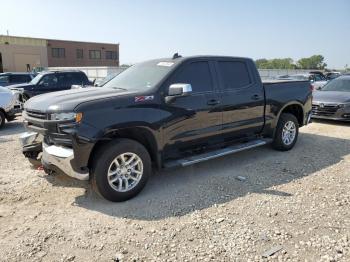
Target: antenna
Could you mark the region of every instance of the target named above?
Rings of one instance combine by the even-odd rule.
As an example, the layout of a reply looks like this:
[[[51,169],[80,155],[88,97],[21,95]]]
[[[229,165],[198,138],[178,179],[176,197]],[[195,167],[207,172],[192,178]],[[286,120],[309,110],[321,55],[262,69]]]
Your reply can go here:
[[[9,30],[7,30],[7,36],[9,36]]]

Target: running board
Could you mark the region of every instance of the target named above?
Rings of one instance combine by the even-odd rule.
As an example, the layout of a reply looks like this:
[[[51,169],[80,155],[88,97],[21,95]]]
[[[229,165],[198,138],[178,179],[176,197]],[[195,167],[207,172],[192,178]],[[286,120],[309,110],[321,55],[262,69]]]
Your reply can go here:
[[[231,154],[246,150],[257,147],[265,145],[273,141],[270,139],[258,139],[256,140],[255,140],[230,146],[220,149],[193,156],[187,158],[175,160],[172,160],[164,163],[164,168],[184,167],[187,166],[212,159]]]

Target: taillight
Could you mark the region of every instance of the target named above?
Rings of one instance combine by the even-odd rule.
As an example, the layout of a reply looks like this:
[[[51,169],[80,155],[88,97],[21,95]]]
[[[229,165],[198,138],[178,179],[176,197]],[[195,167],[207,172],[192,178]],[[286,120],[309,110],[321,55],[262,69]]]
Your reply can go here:
[[[313,91],[315,90],[315,88],[313,84],[310,84],[310,90]]]

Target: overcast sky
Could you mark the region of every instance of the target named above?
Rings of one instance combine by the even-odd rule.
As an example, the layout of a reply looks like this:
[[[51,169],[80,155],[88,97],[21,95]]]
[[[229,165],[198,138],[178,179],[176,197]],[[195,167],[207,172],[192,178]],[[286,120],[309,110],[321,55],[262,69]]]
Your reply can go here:
[[[350,67],[350,0],[317,1],[307,0],[284,1],[276,0],[244,0],[240,1],[228,0],[135,0],[131,1],[105,0],[59,0],[55,1],[39,0],[0,0],[0,34],[6,34],[7,29],[11,35],[28,36],[57,39],[120,43],[120,63],[133,63],[151,58],[168,57],[177,52],[183,55],[195,55],[200,54],[246,56],[254,58],[273,58],[290,57],[295,60],[315,54],[323,54],[329,67],[343,68],[347,63]]]

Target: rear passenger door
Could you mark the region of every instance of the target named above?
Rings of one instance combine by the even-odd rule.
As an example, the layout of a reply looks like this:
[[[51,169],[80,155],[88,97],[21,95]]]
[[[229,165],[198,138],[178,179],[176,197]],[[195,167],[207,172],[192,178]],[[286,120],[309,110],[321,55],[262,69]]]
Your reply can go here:
[[[218,73],[220,85],[220,96],[223,115],[223,135],[233,138],[241,138],[250,136],[258,133],[262,130],[264,122],[264,107],[265,103],[264,98],[264,91],[261,83],[254,75],[255,72],[251,71],[250,68],[254,66],[253,62],[243,59],[228,59],[226,60],[218,60],[216,63],[216,68]]]
[[[59,73],[58,76],[58,85],[60,90],[66,90],[71,89],[71,87],[73,83],[73,75],[70,73]]]
[[[192,88],[192,92],[189,96],[178,97],[166,104],[166,108],[169,112],[170,119],[167,119],[165,126],[163,128],[163,138],[165,143],[164,147],[165,151],[176,148],[176,150],[186,149],[204,142],[206,143],[210,142],[210,138],[215,136],[221,134],[222,120],[222,114],[218,109],[220,103],[216,89],[216,82],[213,77],[215,70],[212,62],[204,61],[196,61],[192,62],[188,62],[180,67],[170,78],[165,85],[166,94],[171,84],[191,84]]]
[[[71,72],[73,73],[64,73],[60,74],[59,79],[59,85],[61,90],[66,90],[71,89],[72,85],[82,85],[86,84],[86,82],[81,73],[77,73]]]

